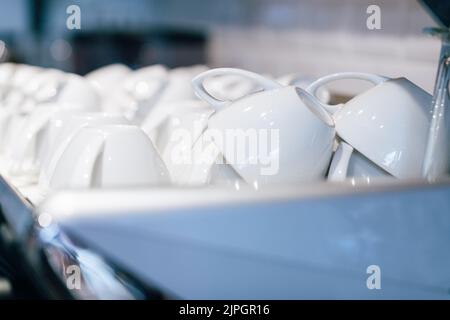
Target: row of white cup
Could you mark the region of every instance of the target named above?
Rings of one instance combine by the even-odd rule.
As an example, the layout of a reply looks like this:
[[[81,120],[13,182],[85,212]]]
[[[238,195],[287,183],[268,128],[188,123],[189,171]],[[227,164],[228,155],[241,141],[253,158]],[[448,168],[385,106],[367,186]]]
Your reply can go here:
[[[192,141],[201,136],[214,109],[205,102],[197,98],[192,87],[192,78],[208,68],[204,66],[194,66],[169,70],[161,65],[148,66],[134,71],[121,64],[110,65],[96,70],[83,77],[53,69],[46,69],[33,66],[5,63],[0,66],[0,168],[3,175],[7,176],[18,186],[37,185],[42,192],[53,189],[69,188],[150,186],[174,184],[183,185],[193,185],[210,183],[215,179],[210,176],[221,176],[221,172],[229,173],[224,181],[228,182],[228,176],[238,177],[230,166],[226,165],[196,174],[198,167],[195,162],[178,163],[172,154],[174,149],[186,147],[186,139],[172,139],[177,129],[184,130]],[[234,75],[208,79],[207,87],[216,97],[224,99],[237,99],[260,89],[260,85],[251,80]],[[312,79],[292,74],[279,79],[283,84],[295,83],[304,88]],[[320,93],[324,101],[328,101],[329,93],[323,88]]]
[[[279,140],[277,146],[267,154],[260,152],[249,154],[243,161],[231,164],[236,173],[247,183],[258,185],[282,182],[305,182],[323,179],[328,170],[328,181],[342,181],[348,178],[361,178],[370,182],[376,177],[415,179],[424,177],[423,167],[432,116],[431,95],[410,81],[404,78],[391,79],[380,75],[355,72],[345,72],[328,75],[316,80],[304,90],[294,86],[285,86],[267,77],[239,69],[222,68],[207,71],[194,78],[193,83],[196,94],[214,108],[215,112],[208,120],[206,133],[214,129],[211,140],[226,161],[235,160],[235,149],[229,148],[230,140],[226,133],[231,130],[279,130]],[[223,101],[213,96],[204,85],[208,77],[234,75],[249,79],[260,86],[263,92],[253,93],[234,101]],[[331,105],[320,100],[317,96],[321,88],[331,82],[345,79],[354,79],[371,82],[373,86],[343,104]],[[448,174],[449,162],[449,149],[432,160],[441,164],[442,175]],[[280,163],[276,174],[261,175],[263,163]]]
[[[123,65],[110,65],[94,71],[83,77],[55,70],[15,64],[1,64],[0,69],[0,147],[1,171],[19,185],[37,184],[41,190],[81,187],[120,187],[162,185],[199,185],[223,183],[238,187],[242,184],[257,186],[278,183],[301,183],[325,179],[328,170],[328,180],[344,180],[348,177],[370,179],[381,176],[403,178],[420,177],[431,114],[430,95],[406,79],[392,79],[370,74],[348,72],[325,76],[315,81],[293,74],[276,79],[243,70],[226,68],[209,70],[204,65],[169,70],[158,64],[133,71]],[[324,86],[329,82],[342,79],[359,79],[372,82],[374,86],[342,105],[328,105],[330,95]],[[256,137],[242,152],[235,143],[237,133],[243,133],[245,138]],[[266,139],[274,132],[273,141]]]
[[[170,105],[176,101],[191,101],[196,99],[191,86],[191,78],[207,67],[197,66],[168,70],[160,64],[133,71],[123,65],[111,65],[97,70],[83,77],[51,69],[47,69],[26,65],[0,64],[0,171],[18,186],[37,185],[44,194],[51,189],[90,187],[121,187],[159,185],[169,184],[172,180],[149,136],[156,138],[156,126],[167,117]],[[153,116],[147,118],[154,111]]]

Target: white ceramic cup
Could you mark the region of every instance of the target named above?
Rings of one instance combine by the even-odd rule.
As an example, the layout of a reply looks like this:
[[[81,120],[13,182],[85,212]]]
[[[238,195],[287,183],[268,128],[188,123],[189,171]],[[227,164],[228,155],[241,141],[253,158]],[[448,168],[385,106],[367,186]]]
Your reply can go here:
[[[20,130],[20,134],[14,133],[19,131],[18,124],[13,126],[8,130],[12,131],[8,137],[8,162],[7,169],[9,173],[14,176],[28,176],[27,183],[37,180],[41,164],[43,150],[47,149],[46,131],[47,125],[54,114],[60,110],[72,110],[75,112],[80,112],[95,111],[96,95],[90,96],[88,95],[93,92],[85,89],[84,81],[77,78],[68,84],[64,93],[60,99],[64,102],[46,103],[36,104],[29,112],[18,114],[14,117],[22,117],[23,124]],[[87,93],[84,98],[78,99],[72,98],[77,92],[81,94]]]
[[[51,102],[55,102],[62,89],[67,79],[68,74],[56,69],[49,69],[44,72],[25,88],[25,90],[32,98],[36,104],[43,103]]]
[[[372,180],[384,177],[391,177],[388,173],[365,157],[362,154],[355,150],[348,144],[343,141],[340,141],[338,148],[334,154],[333,157],[328,174],[328,181],[343,181],[349,178]]]
[[[112,91],[111,95],[103,97],[101,103],[101,111],[106,113],[117,114],[122,115],[132,122],[136,117],[136,113],[139,108],[139,101],[123,90],[117,90],[113,92]]]
[[[207,119],[214,111],[206,102],[199,100],[185,100],[166,104],[163,111],[146,120],[141,126],[144,131],[148,134],[162,155],[168,146],[169,145],[174,142],[171,135],[176,131],[184,130],[189,139],[192,141],[191,146],[207,125]]]
[[[22,91],[26,98],[20,105],[20,111],[26,113],[30,113],[39,105],[44,103],[55,102],[63,87],[64,86],[66,74],[64,72],[54,69],[46,69],[33,77],[22,87]]]
[[[212,77],[205,79],[204,85],[206,90],[213,96],[218,99],[223,100],[235,100],[251,93],[257,91],[258,87],[252,80],[238,76],[234,75],[226,75],[224,76]]]
[[[242,186],[247,184],[238,174],[231,165],[227,164],[225,158],[224,160],[223,155],[221,155],[217,162],[210,169],[207,184],[215,186],[227,186],[239,191]]]
[[[214,143],[209,135],[201,135],[193,145],[178,146],[170,150],[171,154],[170,160],[165,162],[170,170],[172,180],[174,184],[183,186],[228,185],[238,190],[241,186],[247,184],[237,172],[227,163],[218,147]],[[166,152],[166,159],[168,155]]]
[[[194,66],[190,67],[176,68],[169,71],[168,82],[158,101],[158,104],[163,104],[172,102],[196,99],[196,97],[192,88],[191,81],[193,77],[199,74],[203,71],[207,70],[207,66]]]
[[[29,114],[25,116],[20,134],[16,135],[14,139],[14,144],[8,148],[10,148],[8,173],[13,176],[26,176],[24,175],[36,176],[38,168],[37,159],[38,150],[43,147],[43,137],[42,133],[52,114],[58,110],[58,107],[54,105],[46,105],[44,106],[38,107]]]
[[[123,64],[116,63],[104,66],[94,70],[85,75],[85,79],[94,86],[97,91],[102,97],[110,95],[113,90],[114,89],[121,85],[123,81],[131,72],[130,68]]]
[[[190,154],[195,143],[203,133],[207,126],[209,116],[213,113],[213,109],[208,106],[205,102],[197,100],[196,101],[184,102],[182,109],[179,105],[177,110],[170,114],[158,129],[159,133],[157,137],[156,144],[167,166],[172,178],[176,180],[180,175],[179,171],[184,175],[183,162],[179,160],[184,158],[186,154]],[[188,155],[187,168],[190,165]]]
[[[86,110],[95,111],[100,111],[100,97],[94,87],[85,78],[78,75],[72,74],[68,74],[66,77],[64,86],[62,88],[57,98],[56,103],[62,107],[68,109]]]
[[[23,89],[30,81],[32,79],[37,75],[42,72],[43,69],[37,67],[21,64],[15,66],[15,70],[11,77],[9,81],[9,86],[7,94],[2,104],[3,107],[18,109],[19,110],[21,106],[28,98]]]
[[[167,81],[168,75],[169,73],[166,67],[162,65],[151,65],[136,70],[130,73],[125,79],[123,85],[123,89],[134,97],[139,100],[143,100],[151,98],[154,96],[156,91],[160,90]]]
[[[24,64],[20,64],[18,65],[17,65],[14,73],[10,80],[11,82],[12,87],[13,87],[18,90],[22,90],[23,86],[30,82],[31,79],[35,76],[43,71],[45,69],[38,67]]]
[[[4,130],[5,135],[3,141],[2,151],[1,156],[1,169],[3,175],[8,176],[10,168],[14,163],[13,158],[17,144],[17,137],[22,136],[24,130],[28,115],[27,114],[19,113],[14,110],[9,109],[3,120],[5,126]]]
[[[177,68],[170,70],[167,80],[167,83],[157,96],[151,108],[149,108],[145,116],[140,123],[142,124],[146,123],[145,127],[149,128],[149,123],[155,123],[154,119],[164,119],[167,115],[167,105],[174,105],[179,102],[193,100],[197,99],[197,98],[193,91],[191,81],[194,76],[207,69],[207,66],[199,66]]]
[[[45,143],[42,144],[42,149],[38,152],[37,156],[40,160],[41,168],[39,178],[39,186],[42,188],[47,188],[50,182],[50,179],[60,158],[68,144],[81,128],[90,126],[115,125],[126,125],[130,122],[122,116],[118,115],[96,112],[80,112],[72,110],[61,110],[54,113],[41,136]]]
[[[166,86],[169,80],[169,73],[164,65],[153,65],[141,68],[129,74],[129,76],[124,80],[123,87],[124,92],[128,94],[133,99],[136,101],[134,110],[129,110],[127,116],[135,122],[139,124],[143,122],[147,114],[148,114],[160,97]]]
[[[7,143],[7,139],[9,127],[11,120],[15,113],[14,109],[8,108],[0,108],[0,156],[1,158],[4,154],[5,150],[5,146]]]
[[[107,125],[95,127],[84,127],[72,138],[58,162],[53,175],[50,180],[50,189],[93,188],[136,187],[162,185],[170,183],[170,179],[164,164],[160,158],[158,153],[147,136],[139,127],[130,125]]]
[[[10,84],[11,79],[13,76],[16,68],[16,64],[12,63],[1,63],[0,66],[0,103],[2,102],[7,94],[11,87],[11,82]]]
[[[331,159],[333,142],[335,135],[333,119],[314,97],[302,89],[293,86],[285,87],[275,81],[245,70],[225,68],[211,70],[201,74],[193,79],[194,90],[199,97],[209,103],[217,112],[210,117],[208,124],[208,131],[214,135],[213,140],[227,161],[247,183],[254,185],[284,182],[303,182],[324,179],[325,173]],[[250,79],[262,87],[263,91],[255,93],[234,101],[225,101],[219,100],[209,94],[205,89],[203,84],[205,79],[211,76],[228,75],[237,75]]]
[[[354,148],[381,168],[397,178],[420,178],[422,174],[422,166],[424,158],[431,118],[431,95],[410,81],[404,78],[392,79],[372,74],[351,72],[343,72],[322,77],[310,85],[307,90],[313,94],[322,86],[332,81],[343,79],[359,79],[372,82],[375,86],[356,96],[344,104],[336,105],[321,104],[333,114],[337,135]]]

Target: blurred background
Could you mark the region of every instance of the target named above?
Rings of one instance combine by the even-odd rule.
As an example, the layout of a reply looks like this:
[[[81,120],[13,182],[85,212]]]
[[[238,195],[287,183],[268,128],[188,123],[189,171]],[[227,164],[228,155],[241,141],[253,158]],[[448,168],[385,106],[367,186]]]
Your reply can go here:
[[[243,67],[253,71],[272,74],[276,76],[294,72],[300,72],[313,76],[344,70],[375,72],[389,76],[405,76],[428,91],[432,90],[439,51],[438,40],[424,36],[422,28],[436,25],[420,4],[413,0],[202,0],[1,0],[0,5],[0,59],[52,67],[83,74],[101,66],[120,61],[134,68],[159,62],[170,67],[202,63],[213,67],[224,66]],[[366,27],[367,7],[376,3],[381,9],[381,30],[370,30]],[[67,7],[74,4],[81,8],[81,30],[70,30],[66,27]],[[353,94],[352,87],[340,85],[343,94]]]

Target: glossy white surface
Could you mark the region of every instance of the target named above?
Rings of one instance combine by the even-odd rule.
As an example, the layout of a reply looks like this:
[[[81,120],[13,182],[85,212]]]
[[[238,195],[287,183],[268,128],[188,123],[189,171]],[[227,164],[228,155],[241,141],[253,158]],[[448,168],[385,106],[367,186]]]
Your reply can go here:
[[[41,170],[39,176],[39,184],[41,188],[48,188],[50,180],[53,175],[56,166],[62,154],[73,137],[82,127],[116,124],[129,124],[129,122],[122,116],[97,112],[81,112],[70,110],[62,110],[54,113],[48,123],[41,137],[46,140],[42,147],[42,151],[39,155],[41,164]]]
[[[204,102],[197,100],[188,101],[166,106],[168,115],[157,129],[157,134],[154,134],[155,144],[168,168],[174,182],[184,184],[189,182],[186,175],[187,171],[191,171],[196,160],[192,158],[197,156],[192,150],[196,142],[207,127],[209,116],[213,113],[213,109]],[[197,181],[203,181],[202,177]]]
[[[348,178],[364,179],[367,181],[371,181],[383,177],[393,177],[372,162],[345,142],[341,141],[339,144],[338,148],[335,152],[329,169],[328,176],[327,175],[329,181],[342,181]]]
[[[9,168],[9,173],[14,176],[19,175],[30,175],[36,178],[40,168],[38,156],[42,151],[46,142],[43,133],[52,115],[59,109],[56,105],[51,104],[48,105],[37,107],[27,116],[24,123],[20,134],[14,137],[14,142],[11,147],[12,148],[9,160],[11,164]]]
[[[181,136],[187,136],[191,141],[191,146],[206,127],[209,116],[213,113],[213,109],[205,102],[198,100],[189,100],[181,102],[175,103],[167,106],[168,114],[163,123],[157,128],[158,134],[155,143],[158,149],[163,153],[171,142],[173,142]],[[176,133],[177,137],[173,137]]]
[[[49,184],[50,189],[111,187],[120,187],[162,185],[170,183],[170,178],[166,168],[150,140],[139,127],[128,125],[103,125],[95,128],[87,127],[82,128],[76,133],[68,144],[57,163]]]
[[[420,88],[403,78],[387,81],[359,95],[346,103],[344,107],[334,114],[336,131],[342,138],[365,156],[391,174],[399,178],[416,178],[422,176],[422,168],[431,116],[430,110],[431,96]]]
[[[211,95],[220,100],[235,100],[251,93],[258,89],[257,83],[249,79],[246,79],[236,75],[222,75],[224,76],[212,77],[205,79],[204,84],[206,91],[211,93]]]
[[[67,109],[72,109],[96,111],[100,111],[100,97],[96,90],[94,86],[88,82],[85,78],[78,75],[72,74],[67,75],[65,84],[60,93],[57,100],[58,104]]]
[[[227,160],[244,180],[251,184],[262,184],[283,182],[310,181],[323,178],[331,157],[334,135],[335,134],[331,119],[325,114],[320,112],[318,105],[305,93],[293,87],[287,87],[253,94],[237,101],[212,116],[208,123],[208,128],[219,131],[223,135],[220,142],[215,141],[217,145]],[[265,130],[267,134],[266,139],[274,132],[278,134],[278,141],[271,141],[267,149],[259,148],[256,163],[248,151],[243,162],[234,162],[240,155],[236,155],[236,149],[229,149],[227,139],[232,139],[227,132],[240,130],[247,132],[260,132]],[[269,141],[263,141],[263,137],[258,136],[260,146]],[[268,167],[273,168],[277,167],[276,171],[270,173]],[[268,174],[263,173],[266,169]]]
[[[310,84],[314,82],[314,78],[310,76],[304,75],[300,73],[291,73],[278,78],[277,77],[277,81],[281,84],[285,86],[296,86],[306,90]],[[322,86],[323,87],[318,88],[316,96],[320,101],[324,103],[328,103],[330,99],[331,95],[329,91],[326,87]]]
[[[273,81],[245,71],[232,69],[216,69],[206,73],[193,80],[195,90],[199,96],[215,106],[219,111],[212,115],[208,122],[208,129],[220,133],[220,137],[213,136],[213,140],[227,161],[246,182],[253,185],[284,182],[313,181],[323,179],[331,157],[334,135],[333,120],[322,108],[314,98],[300,88],[290,87],[284,87]],[[252,94],[232,102],[219,101],[213,97],[209,96],[202,86],[203,81],[208,75],[235,74],[254,79],[266,90]],[[235,135],[228,133],[254,133],[258,147],[254,155],[246,148],[242,154],[235,154],[240,151],[238,147],[233,148]],[[272,134],[278,134],[278,138],[273,138]],[[265,136],[267,141],[262,140]]]
[[[135,110],[130,110],[130,119],[134,120],[137,124],[142,122],[150,111],[159,100],[160,96],[167,86],[169,79],[169,72],[165,66],[159,65],[152,65],[150,66],[144,67],[130,73],[124,80],[122,86],[123,91],[136,101]],[[114,99],[111,99],[110,103],[114,103]]]
[[[94,86],[101,96],[103,96],[111,94],[110,90],[115,87],[121,84],[125,77],[129,75],[131,71],[126,65],[117,63],[115,64],[110,64],[94,70],[85,75],[86,80]]]
[[[431,95],[405,78],[391,79],[373,74],[354,72],[343,72],[325,76],[312,83],[306,90],[315,94],[320,87],[330,82],[345,79],[357,79],[372,82],[375,86],[353,98],[344,104],[334,105],[322,104],[333,116],[335,123],[337,135],[366,157],[391,174],[398,178],[415,178],[422,177],[422,170],[428,133],[431,121]]]
[[[239,192],[232,192],[228,189],[187,189],[123,190],[57,194],[49,198],[37,211],[52,214],[55,222],[144,280],[180,298],[193,299],[312,299],[317,298],[350,299],[449,299],[449,282],[450,255],[447,249],[450,243],[450,217],[450,185],[448,180],[436,185],[395,180],[390,182],[355,187],[348,183],[338,184],[323,183],[298,186],[269,188],[256,191],[244,188]],[[367,290],[367,267],[374,264],[379,265],[382,272],[381,290]],[[127,211],[122,209],[127,202]]]
[[[123,82],[123,87],[125,91],[129,93],[134,97],[139,100],[151,98],[156,92],[163,89],[163,85],[166,83],[168,75],[168,71],[166,67],[162,65],[151,65],[139,69],[129,74]]]
[[[63,83],[65,77],[65,73],[59,70],[55,69],[45,69],[30,79],[30,81],[23,86],[22,89],[25,94],[33,99],[35,103],[47,101],[55,97],[59,90],[59,86]]]
[[[188,146],[177,155],[174,151],[173,160],[168,161],[173,181],[176,185],[183,186],[203,186],[208,184],[219,185],[228,185],[238,190],[241,185],[247,184],[242,178],[224,158],[220,150],[213,141],[205,137],[201,136],[193,146]]]
[[[141,114],[141,118],[136,118],[136,121],[141,124],[144,129],[152,138],[155,142],[156,136],[154,133],[155,128],[168,116],[175,106],[179,104],[183,105],[187,101],[197,100],[193,90],[191,82],[192,78],[202,71],[207,70],[206,66],[198,65],[200,66],[183,67],[172,69],[168,74],[165,84],[157,95],[152,99],[150,108],[147,108],[146,112]]]
[[[207,119],[214,110],[203,101],[195,99],[190,100],[177,101],[157,106],[159,109],[152,113],[152,116],[145,119],[145,121],[141,124],[141,128],[147,133],[161,153],[164,153],[171,139],[171,136],[174,130],[184,131],[189,139],[193,140],[191,146],[195,140],[204,128],[206,124]]]

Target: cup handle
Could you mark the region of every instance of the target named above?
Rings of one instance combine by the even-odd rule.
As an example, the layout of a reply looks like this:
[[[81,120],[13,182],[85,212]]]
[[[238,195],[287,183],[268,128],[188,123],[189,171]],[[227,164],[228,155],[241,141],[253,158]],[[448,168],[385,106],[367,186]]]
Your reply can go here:
[[[103,149],[104,143],[104,138],[100,136],[97,136],[87,145],[84,151],[80,156],[74,169],[71,175],[70,186],[78,188],[87,188],[91,186],[93,174],[94,166],[96,161],[101,153]]]
[[[335,153],[332,160],[329,171],[328,176],[328,181],[344,181],[346,178],[350,159],[354,149],[348,144],[342,141],[341,141],[338,148]]]
[[[232,68],[216,68],[204,72],[198,75],[192,79],[192,83],[194,90],[195,94],[200,98],[207,102],[217,111],[222,109],[232,101],[220,100],[214,97],[205,89],[204,84],[205,79],[212,76],[230,75],[234,75],[241,76],[245,78],[249,79],[255,82],[263,88],[263,90],[270,90],[280,88],[283,86],[275,81],[267,78],[256,73],[240,69]]]
[[[317,97],[317,92],[319,88],[325,85],[330,82],[339,80],[350,79],[354,79],[368,81],[376,85],[377,85],[386,81],[390,78],[374,74],[358,72],[341,72],[327,75],[318,79],[309,85],[306,90],[314,96]],[[333,114],[343,106],[343,104],[331,105],[320,102],[323,106],[329,113]]]

